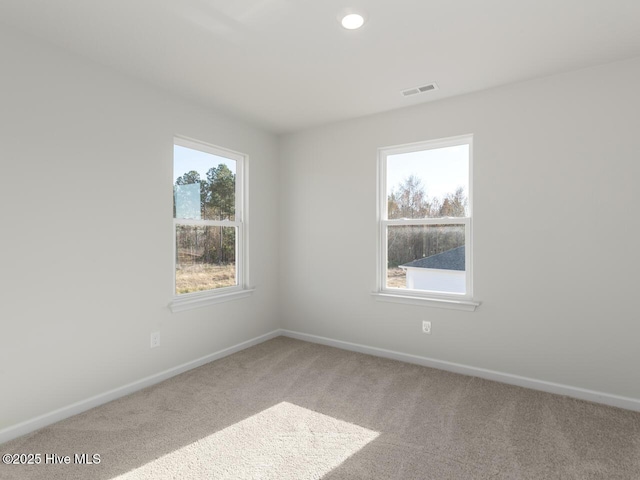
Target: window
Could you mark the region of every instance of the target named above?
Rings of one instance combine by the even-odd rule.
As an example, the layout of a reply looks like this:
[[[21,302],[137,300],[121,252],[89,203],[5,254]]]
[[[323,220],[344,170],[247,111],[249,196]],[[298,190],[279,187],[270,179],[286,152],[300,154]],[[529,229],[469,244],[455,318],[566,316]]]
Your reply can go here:
[[[436,306],[467,309],[473,309],[479,304],[472,300],[472,200],[471,195],[472,135],[394,147],[380,148],[379,155],[378,216],[379,220],[378,276],[378,296],[385,300],[430,304]]]
[[[174,138],[173,196],[174,278],[174,299],[169,307],[174,311],[205,305],[242,296],[250,291],[246,289],[245,258],[246,226],[245,201],[246,159],[244,155],[207,144],[181,138]]]

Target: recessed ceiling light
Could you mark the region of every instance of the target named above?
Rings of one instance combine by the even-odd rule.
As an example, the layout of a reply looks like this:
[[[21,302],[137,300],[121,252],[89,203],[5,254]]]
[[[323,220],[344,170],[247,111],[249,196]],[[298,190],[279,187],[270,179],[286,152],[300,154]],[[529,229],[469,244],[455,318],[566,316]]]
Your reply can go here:
[[[361,14],[352,13],[344,16],[341,21],[342,26],[346,29],[352,30],[360,28],[364,23],[364,18]]]

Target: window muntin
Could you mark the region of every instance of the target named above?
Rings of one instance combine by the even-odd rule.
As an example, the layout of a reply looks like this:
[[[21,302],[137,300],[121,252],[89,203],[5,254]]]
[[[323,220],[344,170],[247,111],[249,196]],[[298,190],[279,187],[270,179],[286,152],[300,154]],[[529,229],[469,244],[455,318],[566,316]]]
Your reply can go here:
[[[220,148],[191,140],[174,138],[174,200],[173,205],[174,227],[174,296],[206,293],[211,294],[225,293],[244,288],[243,270],[244,251],[243,244],[244,231],[243,212],[243,173],[245,159],[243,155]]]
[[[379,150],[379,225],[380,229],[378,283],[380,292],[393,294],[451,299],[472,299],[471,254],[471,190],[472,136],[459,137],[403,146],[383,148]]]

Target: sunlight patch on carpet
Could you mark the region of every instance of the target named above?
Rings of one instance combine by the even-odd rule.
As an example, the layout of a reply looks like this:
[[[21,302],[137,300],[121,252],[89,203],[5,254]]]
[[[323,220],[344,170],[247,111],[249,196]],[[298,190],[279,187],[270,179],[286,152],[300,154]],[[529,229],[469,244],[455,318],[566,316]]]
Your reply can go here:
[[[119,480],[158,479],[174,478],[187,479],[213,478],[218,479],[319,479],[377,437],[380,433],[286,402],[282,402],[257,414],[115,478]]]

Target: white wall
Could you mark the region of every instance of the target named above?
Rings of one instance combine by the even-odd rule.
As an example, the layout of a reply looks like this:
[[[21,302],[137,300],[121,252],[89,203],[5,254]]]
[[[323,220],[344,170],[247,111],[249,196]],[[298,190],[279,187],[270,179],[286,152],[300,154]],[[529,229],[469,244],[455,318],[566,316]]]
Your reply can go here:
[[[640,319],[635,302],[638,286],[640,222],[639,207],[640,58],[313,129],[284,137],[281,146],[281,301],[286,329],[597,391],[640,399]],[[375,289],[376,260],[376,148],[470,133],[474,134],[475,294],[482,303],[475,313],[379,302],[369,294]],[[430,337],[419,333],[422,319],[433,321]]]
[[[277,284],[272,280],[278,267],[274,253],[277,249],[277,138],[181,100],[93,63],[3,27],[0,31],[0,135],[2,228],[1,233],[0,429],[57,409],[277,329]],[[248,154],[250,165],[251,284],[257,287],[253,297],[172,315],[167,308],[172,292],[172,135],[181,134]],[[162,347],[150,350],[150,332],[160,330]]]

